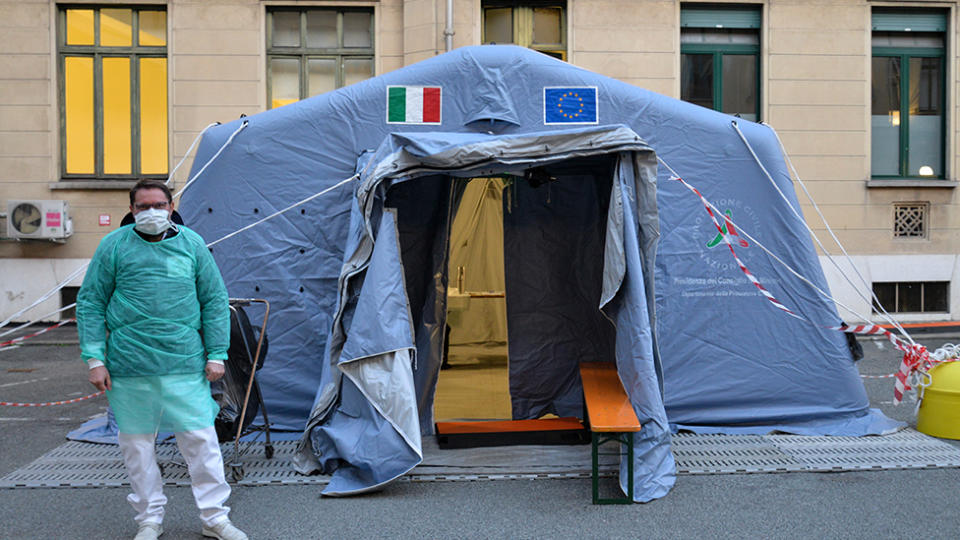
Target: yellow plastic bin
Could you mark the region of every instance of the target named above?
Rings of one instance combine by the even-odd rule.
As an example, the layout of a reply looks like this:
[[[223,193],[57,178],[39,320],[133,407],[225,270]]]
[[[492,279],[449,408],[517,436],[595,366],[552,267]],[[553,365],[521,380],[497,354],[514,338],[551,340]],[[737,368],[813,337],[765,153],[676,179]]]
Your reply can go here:
[[[922,402],[918,412],[917,430],[926,434],[940,438],[955,439],[960,439],[960,362],[954,361],[934,367],[930,372],[932,383],[924,392]]]

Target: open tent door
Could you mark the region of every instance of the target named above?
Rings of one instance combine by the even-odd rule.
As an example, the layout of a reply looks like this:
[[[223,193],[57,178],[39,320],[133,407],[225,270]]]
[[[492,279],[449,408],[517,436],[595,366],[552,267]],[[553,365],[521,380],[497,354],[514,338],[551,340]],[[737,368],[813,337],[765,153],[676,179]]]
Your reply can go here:
[[[478,420],[499,420],[511,418],[508,369],[506,300],[504,272],[504,189],[514,177],[500,176],[464,179],[454,178],[452,207],[447,264],[447,312],[442,367],[435,393],[434,414],[437,422],[463,422],[474,430]],[[438,443],[443,447],[446,438],[438,437]],[[445,424],[439,424],[437,430],[439,435]]]
[[[514,403],[514,416],[538,416],[546,412],[569,410],[579,403],[580,389],[576,366],[582,360],[615,360],[621,380],[644,429],[634,441],[635,500],[646,501],[663,496],[673,486],[675,471],[663,402],[659,362],[654,332],[653,267],[658,231],[656,203],[656,159],[651,148],[627,127],[597,126],[575,130],[514,135],[431,133],[390,135],[364,168],[356,195],[324,376],[301,445],[299,469],[335,472],[327,494],[347,494],[370,490],[416,466],[421,459],[419,443],[408,431],[416,424],[426,434],[432,429],[434,392],[441,363],[447,277],[444,265],[451,212],[451,177],[466,178],[502,174],[524,177],[524,171],[541,170],[548,176],[565,175],[562,165],[590,165],[592,157],[607,165],[601,181],[569,182],[572,192],[563,196],[564,206],[547,217],[532,209],[517,223],[518,253],[535,246],[540,250],[534,266],[519,265],[515,278],[532,281],[515,286],[521,297],[514,300],[508,276],[507,295],[522,308],[516,316],[508,314],[511,349],[517,342],[529,360],[517,369],[528,399]],[[580,256],[594,257],[597,275],[587,279],[596,285],[575,302],[577,309],[565,305],[569,282],[555,276],[577,273],[554,265],[573,264]],[[547,231],[559,241],[563,235],[576,237],[563,242],[562,260],[555,260],[556,250],[537,245],[537,233]],[[584,189],[597,190],[589,208],[576,205]],[[546,196],[559,196],[560,191],[530,193],[530,210]],[[584,340],[556,339],[573,327]],[[606,333],[598,349],[582,345]],[[379,247],[384,242],[395,245],[399,238],[399,254]],[[534,274],[553,276],[547,285],[532,279]],[[626,484],[626,463],[621,464],[621,485]],[[579,227],[592,214],[593,227]]]

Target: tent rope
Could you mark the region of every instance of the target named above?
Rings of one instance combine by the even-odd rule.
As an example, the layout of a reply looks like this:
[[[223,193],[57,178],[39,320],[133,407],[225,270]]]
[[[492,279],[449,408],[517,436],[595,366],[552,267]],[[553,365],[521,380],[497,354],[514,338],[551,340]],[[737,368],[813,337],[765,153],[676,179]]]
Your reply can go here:
[[[746,237],[793,275],[802,281],[806,283],[813,289],[825,298],[832,301],[853,315],[865,320],[857,311],[834,298],[796,270],[788,263],[774,253],[754,237],[745,229],[738,224],[730,217],[725,215],[711,202],[701,195],[701,200],[711,211],[724,216],[724,220],[729,222],[740,234]],[[660,157],[658,155],[658,159],[671,173],[673,179],[682,181],[682,177]],[[684,181],[682,182],[692,189],[692,187]],[[726,240],[726,233],[722,236]]]
[[[178,198],[192,183],[196,181],[209,165],[213,163],[233,140],[242,130],[246,128],[250,121],[245,120],[229,137],[216,153],[203,166],[181,189],[174,194],[173,198]]]
[[[671,179],[678,181],[700,198],[713,222],[741,270],[771,303],[788,314],[817,327],[849,333],[867,335],[882,335],[904,354],[899,370],[891,376],[895,378],[893,404],[900,404],[906,391],[915,389],[918,391],[916,412],[923,397],[923,390],[932,383],[933,378],[930,370],[940,364],[947,362],[960,361],[960,348],[951,344],[946,345],[931,353],[925,347],[914,342],[907,343],[885,329],[873,324],[851,326],[844,323],[838,326],[828,327],[817,324],[804,317],[797,315],[773,297],[750,272],[736,254],[732,244],[714,214],[724,215],[696,189],[680,177],[676,170],[658,156],[658,160],[672,173]],[[856,315],[854,311],[817,287],[809,280],[797,272],[744,230],[740,228],[739,233],[751,240],[766,253],[776,260],[795,276],[807,283],[823,296]],[[739,228],[729,216],[723,215],[731,227]]]
[[[748,140],[740,129],[738,123],[734,120],[731,124],[759,167],[797,219],[806,229],[823,252],[861,299],[870,304],[871,300],[864,296],[859,288],[836,261],[794,205],[786,196],[761,161]],[[810,195],[789,159],[781,140],[773,128],[768,126],[773,132],[779,143],[783,154],[793,170],[794,175],[807,197],[811,202],[832,238],[846,256],[848,262],[860,278],[863,285],[868,285],[833,231],[819,207]],[[915,342],[902,326],[885,310],[877,297],[871,292],[875,304],[879,307],[883,318],[903,335],[905,339],[913,345]],[[859,315],[862,320],[869,321],[870,320]]]
[[[17,317],[35,307],[48,299],[54,294],[60,290],[83,272],[89,263],[85,263],[72,272],[60,283],[55,287],[44,294],[30,305],[18,311],[0,323],[0,328],[4,327]]]
[[[173,182],[175,174],[180,167],[186,160],[189,156],[196,145],[205,133],[212,127],[220,125],[220,122],[213,122],[205,127],[195,138],[181,159],[168,176],[165,184],[169,186],[171,182]]]
[[[845,324],[831,327],[823,326],[795,313],[785,306],[769,293],[738,257],[726,233],[715,217],[714,210],[719,211],[708,202],[698,190],[675,174],[671,179],[679,181],[700,198],[718,231],[731,252],[740,269],[770,303],[787,314],[814,326],[847,333],[872,335],[883,334],[898,349],[905,353],[899,370],[895,375],[893,404],[900,403],[906,391],[912,389],[911,385],[922,384],[924,380],[929,380],[928,370],[937,363],[932,361],[929,353],[924,346],[913,344],[907,344],[887,330],[873,324],[852,327]],[[730,228],[734,226],[732,220],[726,221]],[[810,282],[801,276],[802,281]],[[743,233],[749,238],[749,234]],[[824,293],[817,288],[818,292]]]
[[[213,246],[225,240],[252,228],[278,216],[290,210],[306,203],[354,180],[360,177],[358,173],[337,183],[323,190],[297,202],[264,218],[226,235],[226,236],[207,244],[208,248]]]
[[[768,124],[761,123],[772,131],[778,142],[788,165],[792,171],[794,177],[818,214],[832,238],[839,248],[865,288],[870,290],[872,299],[879,308],[881,312],[908,340],[913,341],[908,333],[886,310],[881,303],[865,278],[861,273],[827,221],[816,202],[811,196],[785,148],[776,130]],[[833,256],[825,248],[821,248],[831,261],[863,300],[870,303],[870,299],[865,298],[835,261]]]
[[[76,302],[68,305],[43,315],[37,318],[37,320],[42,320],[46,318],[72,308],[76,306]],[[0,332],[0,337],[4,337],[10,334],[14,333],[31,325],[34,322],[27,322],[1,333]]]

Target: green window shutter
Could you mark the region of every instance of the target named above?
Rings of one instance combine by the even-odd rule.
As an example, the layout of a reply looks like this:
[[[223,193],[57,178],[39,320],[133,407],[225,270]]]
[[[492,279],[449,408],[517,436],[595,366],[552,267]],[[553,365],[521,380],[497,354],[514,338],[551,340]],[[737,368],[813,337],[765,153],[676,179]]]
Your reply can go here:
[[[681,28],[722,28],[745,29],[761,29],[762,15],[760,9],[735,9],[690,7],[681,9]]]
[[[935,10],[920,12],[903,12],[875,10],[872,14],[872,30],[877,31],[945,32],[947,28],[947,19],[945,11]]]

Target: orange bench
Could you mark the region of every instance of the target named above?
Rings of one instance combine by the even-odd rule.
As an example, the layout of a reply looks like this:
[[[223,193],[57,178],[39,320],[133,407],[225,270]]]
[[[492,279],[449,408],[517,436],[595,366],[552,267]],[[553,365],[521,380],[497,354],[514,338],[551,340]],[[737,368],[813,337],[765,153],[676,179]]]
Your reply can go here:
[[[586,362],[579,364],[586,412],[585,416],[592,438],[592,483],[594,504],[629,504],[633,502],[633,433],[641,431],[641,425],[637,417],[620,381],[615,365],[610,362]],[[627,447],[628,473],[628,489],[626,498],[610,498],[600,499],[599,494],[599,445],[613,440]],[[615,454],[622,456],[622,451]]]

